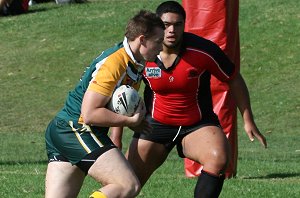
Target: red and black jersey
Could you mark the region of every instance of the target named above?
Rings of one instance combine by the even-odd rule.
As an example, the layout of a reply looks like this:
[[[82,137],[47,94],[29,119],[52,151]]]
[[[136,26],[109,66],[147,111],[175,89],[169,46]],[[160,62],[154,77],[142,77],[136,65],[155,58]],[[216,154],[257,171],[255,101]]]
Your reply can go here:
[[[183,38],[183,45],[180,53],[172,66],[166,69],[160,60],[160,56],[155,62],[148,62],[144,71],[144,80],[146,85],[144,95],[145,102],[154,119],[165,124],[177,126],[186,126],[194,124],[203,119],[210,119],[209,116],[216,116],[213,112],[212,99],[210,88],[210,76],[213,75],[221,81],[227,81],[234,77],[235,71],[235,66],[218,46],[212,42],[203,38],[190,33],[184,33]]]

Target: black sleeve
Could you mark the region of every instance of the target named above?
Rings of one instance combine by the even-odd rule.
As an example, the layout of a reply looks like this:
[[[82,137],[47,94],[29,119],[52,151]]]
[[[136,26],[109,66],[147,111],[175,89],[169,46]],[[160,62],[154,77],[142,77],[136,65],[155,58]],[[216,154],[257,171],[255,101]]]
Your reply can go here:
[[[218,45],[211,41],[203,38],[191,33],[186,33],[185,31],[184,36],[184,42],[185,48],[190,47],[198,49],[203,51],[210,55],[218,64],[221,68],[223,72],[224,72],[229,76],[233,76],[235,73],[235,66],[233,62],[232,62]]]

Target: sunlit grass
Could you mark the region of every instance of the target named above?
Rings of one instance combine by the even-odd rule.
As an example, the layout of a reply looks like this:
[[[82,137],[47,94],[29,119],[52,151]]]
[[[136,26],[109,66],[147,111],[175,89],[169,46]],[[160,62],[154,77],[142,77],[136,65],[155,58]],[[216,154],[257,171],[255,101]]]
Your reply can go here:
[[[1,89],[0,100],[0,133],[1,137],[0,152],[0,197],[44,197],[44,181],[47,162],[44,141],[44,131],[49,121],[63,105],[67,93],[78,80],[83,70],[101,51],[122,40],[127,20],[138,10],[144,8],[153,10],[162,1],[158,0],[149,1],[145,0],[94,0],[86,4],[75,4],[64,6],[57,6],[54,2],[34,5],[28,14],[10,17],[0,18],[0,85]],[[242,124],[239,117],[239,153],[237,178],[226,180],[221,196],[225,198],[255,197],[298,197],[300,193],[300,139],[299,132],[300,88],[299,79],[300,75],[299,40],[300,18],[298,0],[285,1],[281,0],[260,1],[256,0],[240,1],[241,70],[249,88],[255,119],[262,133],[264,133],[268,141],[268,149],[264,150],[257,141],[250,142],[243,130]],[[175,197],[189,198],[193,196],[195,179],[187,179],[184,175],[183,162],[173,150],[167,161],[151,178],[142,191],[139,197],[147,198],[154,197],[160,198]],[[83,198],[99,187],[98,183],[87,177],[79,197]],[[126,130],[123,141],[125,150],[132,135],[132,131]]]

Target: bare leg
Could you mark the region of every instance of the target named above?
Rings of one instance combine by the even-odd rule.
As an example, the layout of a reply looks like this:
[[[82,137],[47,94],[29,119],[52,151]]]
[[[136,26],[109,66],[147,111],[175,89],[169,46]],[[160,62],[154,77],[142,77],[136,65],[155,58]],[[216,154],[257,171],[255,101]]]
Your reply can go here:
[[[213,126],[208,126],[201,128],[185,137],[182,142],[183,146],[183,152],[186,157],[203,164],[203,170],[217,175],[221,173],[226,167],[229,157],[229,145],[225,135],[221,129],[217,127]]]
[[[48,198],[76,198],[79,192],[83,182],[85,175],[77,166],[72,166],[71,163],[67,162],[50,162],[48,165],[46,176],[46,182],[45,197]]]
[[[183,151],[186,157],[203,164],[203,171],[199,177],[196,185],[194,194],[195,198],[214,198],[218,197],[222,190],[223,182],[225,177],[221,173],[225,170],[229,157],[229,146],[226,138],[223,132],[220,128],[213,126],[208,126],[200,129],[188,135],[184,138],[182,142],[183,146]]]
[[[154,143],[150,141],[139,139],[133,138],[128,151],[127,150],[126,156],[129,162],[132,166],[136,174],[139,179],[142,186],[145,184],[151,175],[166,159],[168,155],[168,152],[162,144]]]
[[[130,165],[122,153],[116,148],[115,148],[108,151],[101,155],[91,167],[88,172],[89,175],[94,178],[98,182],[103,184],[103,187],[98,190],[104,193],[108,198],[127,197],[133,197],[137,196],[140,190],[140,184]]]

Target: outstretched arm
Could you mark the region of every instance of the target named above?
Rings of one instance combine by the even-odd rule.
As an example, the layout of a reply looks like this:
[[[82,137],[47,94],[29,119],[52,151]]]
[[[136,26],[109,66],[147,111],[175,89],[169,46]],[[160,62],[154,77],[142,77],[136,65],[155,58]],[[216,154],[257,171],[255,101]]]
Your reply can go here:
[[[244,124],[244,128],[248,136],[251,141],[254,141],[254,138],[257,138],[266,149],[267,145],[266,138],[262,135],[257,127],[253,117],[252,109],[251,108],[249,92],[244,80],[240,73],[238,73],[235,78],[230,81],[229,84],[231,90],[233,94],[240,112],[243,118]]]

